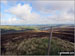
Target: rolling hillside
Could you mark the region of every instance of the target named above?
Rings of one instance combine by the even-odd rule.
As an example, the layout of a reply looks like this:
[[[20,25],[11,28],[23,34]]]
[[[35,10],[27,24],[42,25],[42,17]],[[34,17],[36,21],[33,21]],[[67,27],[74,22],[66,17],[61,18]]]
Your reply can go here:
[[[34,55],[35,54],[39,55],[37,54],[41,55],[39,54],[44,55],[48,54],[47,53],[48,48],[47,50],[48,46],[48,39],[50,35],[50,30],[52,29],[47,29],[49,30],[39,30],[35,31],[37,30],[33,30],[18,32],[11,33],[9,34],[10,33],[6,34],[1,34],[1,43],[2,49],[1,47],[2,53],[3,54],[15,54],[19,55],[19,54],[23,55],[24,54],[28,55],[33,54]],[[64,51],[68,51],[73,52],[74,50],[74,27],[61,27],[59,28],[53,28],[53,36],[51,44],[52,48],[51,46],[52,51],[51,49],[51,54],[53,55],[57,54],[56,55],[60,53],[58,52]]]

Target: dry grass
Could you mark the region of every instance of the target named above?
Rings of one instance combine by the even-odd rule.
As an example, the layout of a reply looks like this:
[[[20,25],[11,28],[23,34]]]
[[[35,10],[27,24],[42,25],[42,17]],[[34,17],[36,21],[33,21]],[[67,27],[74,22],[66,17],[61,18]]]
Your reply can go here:
[[[22,41],[17,41],[19,42],[15,41],[17,42],[12,42],[10,41],[6,47],[5,46],[6,50],[5,54],[15,54],[19,55],[17,54],[24,55],[46,55],[47,54],[48,44],[48,38],[44,37],[45,38],[35,38],[25,39]],[[62,51],[74,51],[74,43],[68,42],[70,41],[67,41],[57,38],[54,37],[51,42],[51,53],[52,55],[57,54]],[[4,53],[3,52],[3,54],[4,54]]]

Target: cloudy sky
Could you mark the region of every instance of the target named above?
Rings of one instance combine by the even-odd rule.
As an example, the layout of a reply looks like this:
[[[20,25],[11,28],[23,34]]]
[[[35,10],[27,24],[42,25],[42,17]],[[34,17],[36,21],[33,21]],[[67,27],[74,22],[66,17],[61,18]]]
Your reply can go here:
[[[21,0],[23,1],[13,0],[15,1],[11,0],[12,1],[6,0],[1,0],[0,4],[1,2],[1,13],[0,11],[1,19],[1,25],[18,25],[33,24],[74,24],[74,12],[75,14],[74,7],[74,1],[73,0],[69,1],[71,0],[65,1],[61,1],[55,0],[57,1],[53,1],[43,0],[45,1],[40,0],[32,1],[34,0],[30,1],[25,1]]]

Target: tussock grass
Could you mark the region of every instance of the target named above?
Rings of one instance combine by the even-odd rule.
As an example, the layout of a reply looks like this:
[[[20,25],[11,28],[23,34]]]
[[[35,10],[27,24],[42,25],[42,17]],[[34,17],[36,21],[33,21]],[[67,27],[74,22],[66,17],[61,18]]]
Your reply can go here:
[[[48,38],[46,37],[42,38],[36,38],[24,39],[23,41],[19,41],[19,42],[18,44],[16,40],[15,44],[14,42],[11,42],[9,43],[10,47],[6,47],[6,49],[8,49],[6,53],[10,54],[11,51],[12,54],[16,54],[19,55],[17,54],[24,55],[47,55],[48,47]],[[54,37],[51,42],[51,46],[50,53],[52,55],[56,55],[60,53],[58,52],[65,51],[69,51],[67,52],[72,51],[74,51],[74,43],[72,43],[68,41],[67,41]],[[10,49],[12,50],[9,50]]]

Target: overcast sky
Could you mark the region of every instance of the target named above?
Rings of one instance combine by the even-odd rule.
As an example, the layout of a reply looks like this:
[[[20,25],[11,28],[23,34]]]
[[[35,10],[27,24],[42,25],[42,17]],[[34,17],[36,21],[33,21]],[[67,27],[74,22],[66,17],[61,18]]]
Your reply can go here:
[[[11,0],[13,1],[5,0],[4,1],[2,0],[1,3],[1,14],[0,12],[1,18],[1,25],[18,25],[33,24],[74,24],[74,12],[75,14],[74,7],[74,1],[73,0],[71,1],[56,1],[58,0],[54,1],[47,1],[49,0],[45,1],[47,0],[41,1],[43,0],[29,1],[25,1],[21,0],[23,1],[13,0],[15,1]]]

